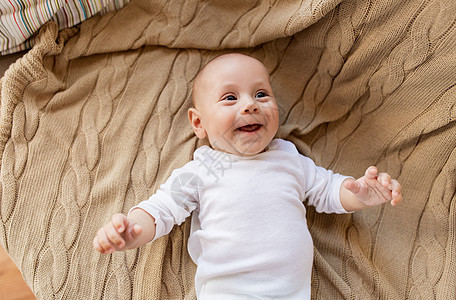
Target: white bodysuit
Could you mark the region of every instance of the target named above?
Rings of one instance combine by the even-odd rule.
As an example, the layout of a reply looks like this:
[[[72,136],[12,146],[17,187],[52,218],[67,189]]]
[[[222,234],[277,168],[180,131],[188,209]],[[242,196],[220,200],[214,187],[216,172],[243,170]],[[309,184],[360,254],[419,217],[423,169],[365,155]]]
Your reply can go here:
[[[274,139],[266,151],[250,157],[242,157],[214,150],[206,146],[198,148],[194,153],[194,159],[181,168],[177,169],[155,194],[135,207],[142,208],[156,219],[156,239],[170,232],[174,224],[180,224],[193,212],[191,233],[188,244],[189,255],[197,265],[195,281],[198,299],[310,299],[311,273],[313,258],[313,244],[306,222],[306,209],[302,202],[307,199],[307,203],[316,207],[317,212],[336,213],[346,213],[339,200],[339,190],[342,182],[346,177],[316,166],[312,160],[299,154],[292,142]]]

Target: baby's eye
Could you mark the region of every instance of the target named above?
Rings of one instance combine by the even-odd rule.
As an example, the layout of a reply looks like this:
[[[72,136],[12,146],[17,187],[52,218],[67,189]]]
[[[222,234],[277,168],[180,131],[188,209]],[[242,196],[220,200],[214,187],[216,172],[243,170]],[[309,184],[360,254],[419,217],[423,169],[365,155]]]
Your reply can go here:
[[[238,99],[233,95],[229,95],[223,98],[223,100],[233,101]]]
[[[267,96],[265,92],[257,92],[256,97],[257,98],[262,98]]]

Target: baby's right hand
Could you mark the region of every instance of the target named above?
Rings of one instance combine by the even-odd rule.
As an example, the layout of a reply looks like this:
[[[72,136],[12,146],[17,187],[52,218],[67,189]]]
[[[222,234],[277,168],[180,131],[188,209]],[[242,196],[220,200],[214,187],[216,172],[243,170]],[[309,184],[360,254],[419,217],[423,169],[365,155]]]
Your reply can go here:
[[[123,214],[118,213],[113,216],[111,222],[100,228],[95,237],[93,241],[93,245],[95,249],[103,254],[109,254],[115,251],[122,251],[133,247],[137,238],[142,231],[141,226],[137,224]]]

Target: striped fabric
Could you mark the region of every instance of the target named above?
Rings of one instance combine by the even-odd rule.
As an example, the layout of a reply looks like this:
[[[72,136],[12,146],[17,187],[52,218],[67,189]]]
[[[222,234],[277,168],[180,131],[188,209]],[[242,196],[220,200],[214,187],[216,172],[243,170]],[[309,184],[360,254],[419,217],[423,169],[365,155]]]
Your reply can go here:
[[[2,55],[16,52],[31,48],[34,43],[33,36],[42,25],[51,20],[56,21],[60,29],[73,26],[85,20],[98,13],[104,13],[121,8],[131,0],[0,0],[0,52]]]

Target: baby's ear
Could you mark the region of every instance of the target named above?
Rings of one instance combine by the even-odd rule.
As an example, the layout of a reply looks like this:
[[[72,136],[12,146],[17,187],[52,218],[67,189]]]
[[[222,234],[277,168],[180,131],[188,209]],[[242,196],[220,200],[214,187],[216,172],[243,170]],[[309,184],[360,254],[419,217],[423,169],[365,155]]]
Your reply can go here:
[[[188,110],[188,114],[191,125],[197,137],[201,139],[206,138],[207,134],[204,128],[200,114],[200,112],[195,108],[191,108]]]

